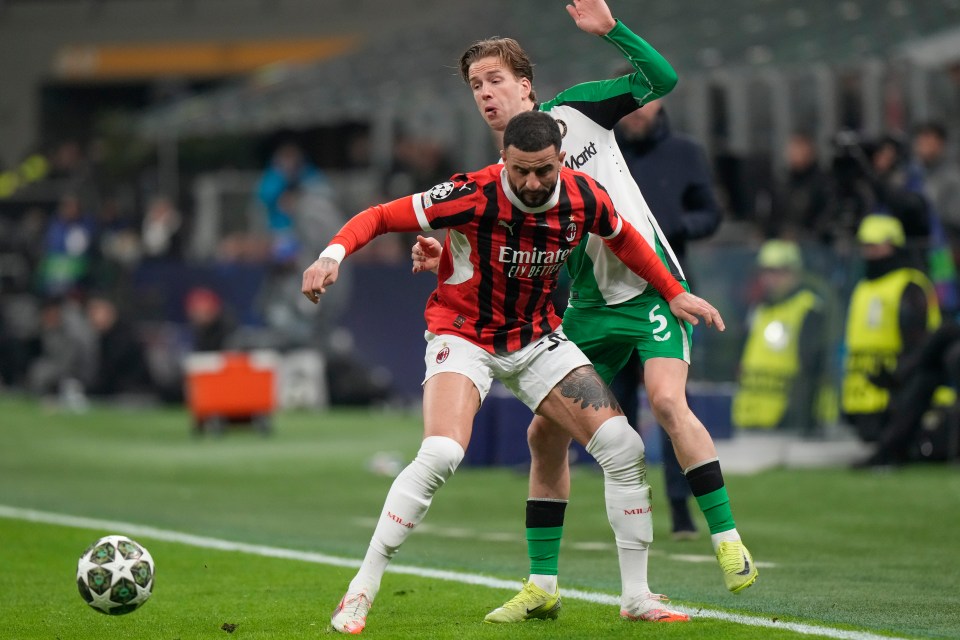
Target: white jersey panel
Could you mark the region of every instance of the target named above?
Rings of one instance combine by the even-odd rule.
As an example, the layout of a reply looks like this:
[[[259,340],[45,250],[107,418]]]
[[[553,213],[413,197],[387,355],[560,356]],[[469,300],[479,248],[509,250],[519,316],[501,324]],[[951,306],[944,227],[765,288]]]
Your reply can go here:
[[[656,248],[655,237],[678,270],[682,268],[630,173],[615,139],[614,132],[599,125],[576,109],[565,105],[559,105],[547,112],[559,122],[563,139],[562,150],[566,153],[565,166],[586,173],[599,182],[608,192],[619,214],[633,225],[652,247]],[[640,295],[646,288],[647,282],[635,274],[616,257],[598,236],[589,234],[586,250],[594,265],[593,273],[599,290],[607,304],[619,304]]]
[[[448,230],[450,252],[452,257],[453,271],[445,283],[451,285],[457,285],[468,281],[473,277],[474,271],[470,258],[471,248],[469,241],[462,233],[456,230]]]

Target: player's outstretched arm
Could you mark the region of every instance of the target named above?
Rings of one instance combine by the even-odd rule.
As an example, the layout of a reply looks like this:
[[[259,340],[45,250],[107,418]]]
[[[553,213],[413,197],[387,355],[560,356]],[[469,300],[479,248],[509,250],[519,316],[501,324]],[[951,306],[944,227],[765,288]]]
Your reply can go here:
[[[326,288],[336,282],[339,271],[339,262],[332,257],[321,256],[304,271],[302,283],[302,293],[315,305],[319,300],[320,295],[326,292]]]
[[[620,119],[650,101],[668,94],[678,83],[677,73],[666,59],[652,46],[633,32],[621,21],[614,19],[604,0],[572,0],[573,4],[567,6],[567,10],[580,29],[587,33],[599,36],[614,46],[633,68],[635,72],[615,78],[582,83],[564,91],[541,105],[541,110],[549,111],[552,107],[564,104],[572,106],[604,128],[612,129]]]
[[[339,271],[339,263],[348,255],[358,250],[375,237],[390,232],[405,232],[421,230],[411,197],[405,197],[392,202],[373,206],[359,213],[349,220],[331,240],[327,247],[313,264],[304,271],[302,283],[302,293],[315,304],[328,286],[335,282]]]
[[[609,8],[604,0],[572,0],[572,4],[566,5],[566,9],[575,22],[578,28],[588,33],[599,36],[605,36],[617,25]]]
[[[412,272],[417,273],[428,271],[437,273],[439,263],[443,248],[441,244],[437,239],[418,235],[416,243],[412,246],[411,253],[411,258],[413,263]]]

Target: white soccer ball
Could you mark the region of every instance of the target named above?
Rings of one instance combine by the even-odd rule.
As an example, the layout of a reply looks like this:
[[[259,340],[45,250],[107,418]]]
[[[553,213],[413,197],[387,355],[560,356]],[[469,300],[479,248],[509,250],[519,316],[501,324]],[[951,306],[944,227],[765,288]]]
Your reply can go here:
[[[80,594],[86,603],[99,612],[114,615],[130,613],[138,608],[151,597],[154,582],[155,568],[152,556],[142,545],[122,535],[109,535],[96,541],[79,557],[77,572],[77,583]]]

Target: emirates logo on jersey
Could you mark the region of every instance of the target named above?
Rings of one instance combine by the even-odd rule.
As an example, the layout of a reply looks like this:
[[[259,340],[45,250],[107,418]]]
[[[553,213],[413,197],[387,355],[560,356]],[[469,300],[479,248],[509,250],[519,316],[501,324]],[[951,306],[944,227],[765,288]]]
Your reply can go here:
[[[501,246],[498,257],[500,263],[506,265],[506,276],[513,278],[552,277],[558,273],[571,252],[571,249],[558,249],[551,251],[536,249],[522,251],[513,249],[507,246]]]
[[[447,359],[450,353],[449,347],[445,346],[437,353],[436,359],[436,363],[441,364]]]
[[[567,227],[565,233],[564,237],[567,242],[573,242],[577,236],[577,232],[578,228],[576,223],[571,222]]]

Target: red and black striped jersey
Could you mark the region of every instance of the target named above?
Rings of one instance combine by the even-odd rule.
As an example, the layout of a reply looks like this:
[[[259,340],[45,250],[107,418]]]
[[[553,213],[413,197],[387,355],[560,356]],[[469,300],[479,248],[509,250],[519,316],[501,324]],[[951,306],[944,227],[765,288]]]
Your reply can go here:
[[[668,301],[684,290],[640,235],[617,214],[606,191],[588,175],[563,167],[556,187],[548,203],[534,209],[523,204],[510,188],[504,166],[497,163],[475,173],[459,174],[428,191],[366,210],[350,221],[330,243],[343,245],[347,253],[355,250],[377,235],[387,231],[448,230],[438,271],[438,286],[426,304],[425,316],[430,333],[458,335],[493,353],[514,352],[556,329],[560,322],[551,301],[562,266],[572,251],[590,232],[603,238],[622,260],[657,288]]]

